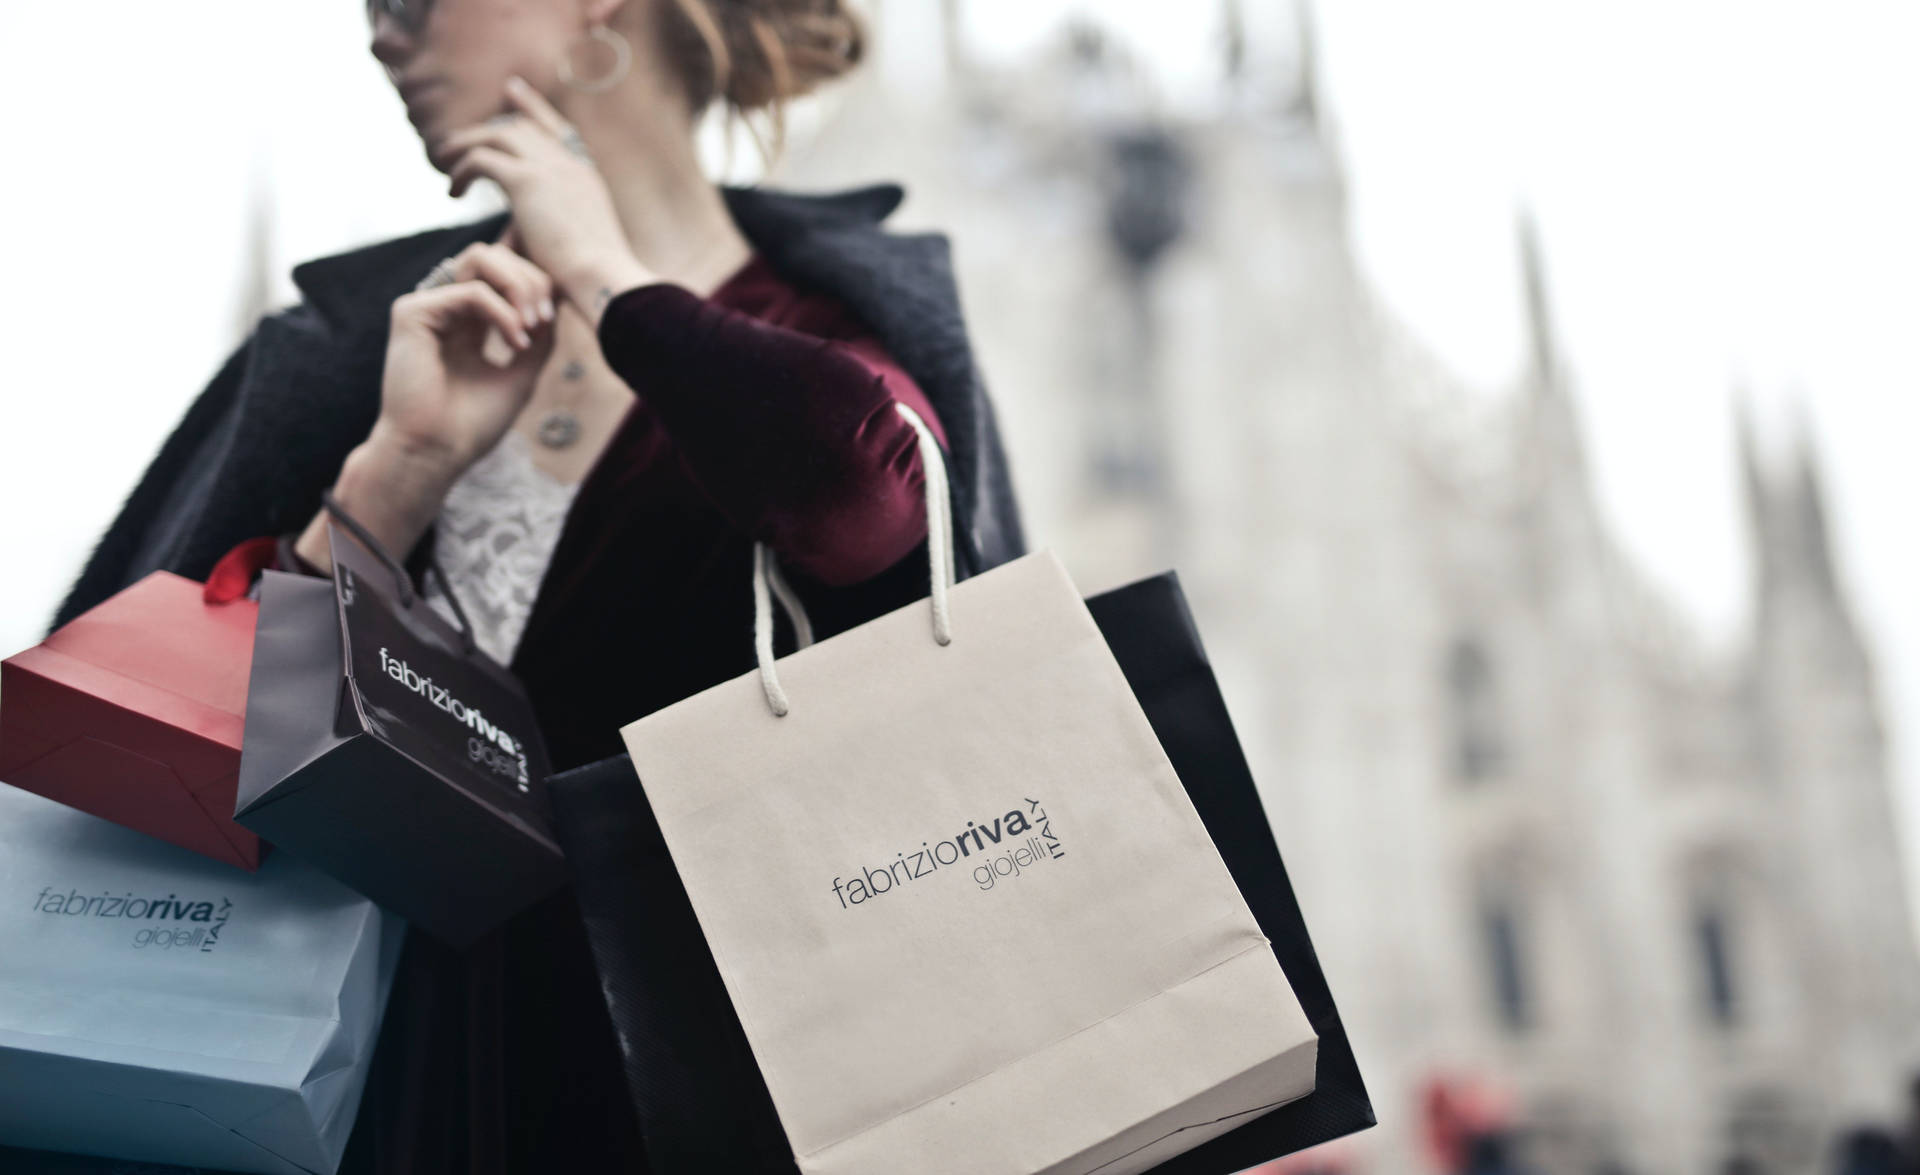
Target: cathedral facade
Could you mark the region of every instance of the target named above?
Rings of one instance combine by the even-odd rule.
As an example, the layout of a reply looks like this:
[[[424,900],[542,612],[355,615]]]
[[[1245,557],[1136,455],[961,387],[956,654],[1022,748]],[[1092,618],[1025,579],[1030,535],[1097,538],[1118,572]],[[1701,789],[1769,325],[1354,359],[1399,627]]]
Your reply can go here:
[[[972,330],[998,402],[1034,544],[1055,547],[1088,593],[1176,566],[1191,598],[1382,1122],[1347,1150],[1354,1171],[1434,1171],[1424,1140],[1422,1096],[1437,1083],[1473,1083],[1509,1101],[1530,1158],[1543,1171],[1712,1173],[1741,1156],[1769,1173],[1819,1170],[1836,1129],[1892,1116],[1920,1053],[1920,970],[1905,893],[1871,658],[1833,560],[1817,463],[1805,444],[1784,459],[1745,444],[1746,496],[1757,556],[1751,628],[1736,650],[1705,648],[1637,574],[1599,518],[1538,249],[1521,226],[1530,362],[1498,410],[1462,412],[1463,389],[1381,308],[1350,249],[1345,182],[1305,51],[1291,54],[1285,78],[1260,77],[1232,19],[1220,108],[1204,120],[1159,115],[1138,72],[1093,29],[1081,29],[1046,59],[999,71],[969,64],[948,23],[938,84],[902,85],[899,70],[873,69],[798,131],[776,181],[809,187],[897,177],[911,193],[900,220],[949,232]],[[879,53],[900,49],[883,7]]]

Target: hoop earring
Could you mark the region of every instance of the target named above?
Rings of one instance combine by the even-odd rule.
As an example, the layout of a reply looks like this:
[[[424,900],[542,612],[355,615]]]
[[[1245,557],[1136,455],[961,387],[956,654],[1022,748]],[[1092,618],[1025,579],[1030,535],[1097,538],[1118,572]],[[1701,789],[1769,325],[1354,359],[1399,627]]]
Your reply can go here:
[[[605,75],[598,78],[582,79],[576,74],[572,60],[571,46],[561,56],[557,73],[561,81],[572,88],[589,93],[599,93],[610,89],[624,79],[629,71],[632,60],[631,46],[623,34],[603,24],[589,29],[587,39],[605,44],[614,54],[614,67]]]

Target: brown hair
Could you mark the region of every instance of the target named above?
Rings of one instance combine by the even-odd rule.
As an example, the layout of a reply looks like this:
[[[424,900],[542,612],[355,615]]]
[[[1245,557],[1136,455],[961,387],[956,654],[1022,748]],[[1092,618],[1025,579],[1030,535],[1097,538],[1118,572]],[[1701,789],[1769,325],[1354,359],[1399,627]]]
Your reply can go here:
[[[784,137],[784,104],[852,70],[862,59],[866,45],[865,21],[842,0],[668,0],[660,5],[667,45],[680,63],[694,110],[701,111],[717,100],[724,103],[731,117],[764,113],[771,130],[771,144],[761,143],[770,155],[777,154]]]

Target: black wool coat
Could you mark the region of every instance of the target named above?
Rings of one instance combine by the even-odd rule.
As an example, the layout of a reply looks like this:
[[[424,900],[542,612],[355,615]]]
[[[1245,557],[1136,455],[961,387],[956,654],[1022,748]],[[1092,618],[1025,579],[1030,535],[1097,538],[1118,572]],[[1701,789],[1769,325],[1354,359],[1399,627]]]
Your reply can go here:
[[[505,214],[413,235],[302,263],[292,273],[305,299],[263,319],[189,409],[101,539],[55,618],[64,622],[158,568],[201,580],[221,556],[244,539],[302,529],[351,450],[368,435],[377,416],[391,305],[440,260],[476,241],[495,240],[507,224]],[[594,572],[565,583],[543,582],[511,666],[527,685],[557,771],[619,753],[620,725],[753,667],[751,642],[739,636],[750,615],[751,540],[720,529],[663,539],[640,501],[570,516],[553,557],[556,569],[591,549]],[[1021,523],[993,411],[968,340],[944,236],[892,234],[880,226],[904,196],[901,187],[887,183],[823,196],[727,187],[726,202],[742,233],[783,279],[841,300],[925,392],[947,436],[958,575],[963,578],[1023,552]],[[925,543],[890,569],[858,585],[828,586],[789,574],[820,636],[827,636],[925,595]],[[417,569],[431,548],[431,530],[409,559]],[[680,565],[661,567],[663,549]]]
[[[644,1169],[624,1079],[575,900],[565,889],[463,955],[410,934],[344,1171],[421,1173]],[[507,212],[477,221],[398,238],[299,264],[292,273],[304,300],[262,319],[185,414],[95,549],[55,618],[64,622],[158,568],[199,579],[239,541],[301,529],[377,416],[391,304],[439,262],[473,242],[499,238]],[[614,495],[589,517],[569,516],[555,559],[592,548],[591,572],[564,584],[543,583],[511,667],[526,684],[557,771],[618,754],[620,725],[752,667],[751,538],[716,525],[710,535],[679,535],[665,560],[643,503]],[[1023,553],[1021,524],[994,416],[968,341],[944,236],[891,234],[880,226],[904,196],[895,184],[820,195],[723,188],[737,226],[781,278],[839,299],[919,385],[939,417],[947,443],[958,573],[963,578]],[[928,570],[925,544],[864,583],[832,587],[789,573],[820,635],[829,635],[925,596]],[[416,570],[432,536],[411,554]]]
[[[264,318],[221,367],[159,451],[88,560],[55,617],[57,626],[158,568],[201,579],[221,555],[246,538],[298,529],[311,517],[347,454],[370,430],[377,414],[390,306],[437,262],[473,242],[497,239],[509,216],[502,213],[474,222],[411,235],[304,262],[292,271],[303,301]],[[948,440],[959,571],[962,578],[1024,552],[1022,529],[996,421],[966,333],[946,239],[938,234],[893,234],[880,227],[905,196],[895,183],[820,195],[724,187],[726,203],[743,234],[783,278],[841,299],[929,396]]]

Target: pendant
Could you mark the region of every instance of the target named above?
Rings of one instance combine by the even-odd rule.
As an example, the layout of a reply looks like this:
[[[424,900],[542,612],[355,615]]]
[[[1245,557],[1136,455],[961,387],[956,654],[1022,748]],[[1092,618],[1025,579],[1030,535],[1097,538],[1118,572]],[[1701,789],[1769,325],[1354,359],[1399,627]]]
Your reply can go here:
[[[565,449],[576,442],[580,434],[579,420],[569,411],[557,410],[548,414],[538,426],[537,437],[541,444],[551,449]]]

